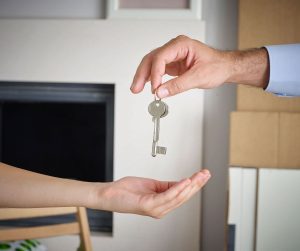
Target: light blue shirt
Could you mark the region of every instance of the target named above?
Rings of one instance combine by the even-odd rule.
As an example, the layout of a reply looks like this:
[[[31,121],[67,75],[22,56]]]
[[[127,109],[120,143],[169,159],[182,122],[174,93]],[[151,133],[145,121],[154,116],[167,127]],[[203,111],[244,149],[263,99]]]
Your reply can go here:
[[[270,69],[270,76],[269,83],[266,89],[267,92],[271,92],[277,95],[284,96],[300,96],[300,44],[288,44],[286,45],[278,45],[264,46],[267,50],[269,55]]]

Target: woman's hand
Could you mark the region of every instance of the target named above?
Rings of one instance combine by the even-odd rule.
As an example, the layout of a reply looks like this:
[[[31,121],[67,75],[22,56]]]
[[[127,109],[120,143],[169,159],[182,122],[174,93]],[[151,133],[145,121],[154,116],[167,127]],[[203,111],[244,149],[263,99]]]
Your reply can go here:
[[[210,177],[209,170],[203,170],[196,173],[191,177],[178,182],[159,181],[151,179],[134,177],[126,177],[114,182],[102,183],[87,182],[58,178],[40,174],[17,168],[1,163],[0,164],[0,207],[26,208],[41,207],[58,207],[81,206],[96,209],[151,216],[155,218],[161,218],[170,211],[178,207],[190,198],[203,187]]]
[[[159,181],[151,179],[135,177],[126,177],[111,183],[102,183],[95,187],[93,208],[124,213],[129,213],[150,216],[154,218],[161,218],[169,212],[181,205],[189,199],[204,186],[210,177],[210,174],[208,170],[203,170],[196,173],[191,177],[178,182]]]

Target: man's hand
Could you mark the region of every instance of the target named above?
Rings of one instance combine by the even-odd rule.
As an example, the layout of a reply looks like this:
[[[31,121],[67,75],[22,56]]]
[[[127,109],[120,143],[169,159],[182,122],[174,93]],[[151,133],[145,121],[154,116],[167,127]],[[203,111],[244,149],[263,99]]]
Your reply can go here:
[[[178,182],[159,181],[151,179],[134,177],[126,177],[116,181],[106,184],[103,188],[103,183],[97,187],[96,186],[93,207],[99,209],[124,213],[130,213],[149,216],[156,218],[161,218],[169,212],[181,205],[189,199],[204,186],[210,177],[210,174],[208,170],[203,170],[196,173],[191,177]]]
[[[193,88],[197,88],[206,89],[218,87],[224,83],[235,83],[248,84],[259,87],[265,87],[268,81],[269,68],[268,61],[268,56],[265,49],[260,49],[245,51],[223,51],[212,48],[196,40],[191,39],[185,36],[179,36],[160,47],[154,50],[145,56],[139,66],[134,77],[131,89],[132,93],[138,93],[142,91],[146,82],[151,81],[152,91],[156,93],[159,98],[163,98],[177,94]],[[162,84],[162,77],[166,74],[176,77]]]

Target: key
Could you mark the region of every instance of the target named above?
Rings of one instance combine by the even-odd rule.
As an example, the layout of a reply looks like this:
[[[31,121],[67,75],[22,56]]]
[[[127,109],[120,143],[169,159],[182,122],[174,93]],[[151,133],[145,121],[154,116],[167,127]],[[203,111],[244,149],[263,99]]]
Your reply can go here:
[[[149,104],[151,105],[148,106],[148,110],[151,115],[152,115],[154,124],[153,142],[152,145],[152,156],[154,157],[158,154],[166,154],[167,147],[158,146],[159,135],[160,127],[160,118],[167,116],[168,112],[168,108],[167,104],[166,104],[160,100],[157,100],[155,97],[155,100]]]
[[[165,106],[165,113],[160,117],[162,118],[167,116],[168,114],[168,105],[165,103],[161,101]]]
[[[149,112],[153,117],[154,127],[153,139],[152,148],[152,156],[154,157],[158,154],[166,154],[166,148],[157,145],[159,139],[160,123],[160,118],[166,114],[167,108],[165,104],[159,100],[155,100],[150,104],[148,108]]]

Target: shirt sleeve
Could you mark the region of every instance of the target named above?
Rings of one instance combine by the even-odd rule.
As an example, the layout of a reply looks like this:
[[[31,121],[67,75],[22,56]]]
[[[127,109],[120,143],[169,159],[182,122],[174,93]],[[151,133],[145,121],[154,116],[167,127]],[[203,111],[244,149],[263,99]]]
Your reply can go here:
[[[300,96],[300,44],[288,44],[286,45],[278,45],[264,46],[267,50],[269,55],[270,69],[270,76],[269,83],[266,89],[267,92],[271,92],[277,95],[284,96]]]

